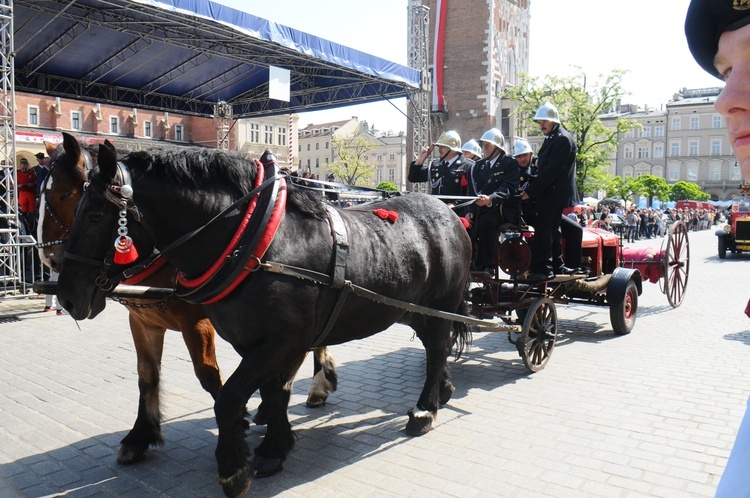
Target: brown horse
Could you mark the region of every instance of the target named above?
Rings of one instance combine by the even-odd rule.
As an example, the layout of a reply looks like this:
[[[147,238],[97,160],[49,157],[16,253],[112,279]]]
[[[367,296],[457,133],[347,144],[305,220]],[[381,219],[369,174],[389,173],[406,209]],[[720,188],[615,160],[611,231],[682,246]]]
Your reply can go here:
[[[215,331],[201,306],[175,300],[167,303],[135,298],[124,303],[129,312],[129,322],[137,355],[138,386],[140,391],[138,413],[134,426],[122,441],[117,460],[123,465],[141,461],[149,446],[163,444],[159,398],[160,368],[166,329],[181,332],[191,357],[195,373],[202,386],[215,400],[222,383],[215,353]],[[63,144],[57,147],[49,143],[45,144],[51,160],[49,173],[40,196],[38,232],[39,250],[42,260],[54,271],[59,272],[65,250],[66,238],[73,223],[74,207],[81,197],[88,173],[92,166],[92,153],[70,135],[63,132]],[[307,406],[316,407],[324,404],[330,392],[336,390],[337,378],[333,358],[324,347],[314,349],[315,377],[308,393]],[[166,264],[136,282],[140,285],[169,288],[174,288],[177,272],[174,267]],[[253,420],[260,425],[266,421],[261,406]]]

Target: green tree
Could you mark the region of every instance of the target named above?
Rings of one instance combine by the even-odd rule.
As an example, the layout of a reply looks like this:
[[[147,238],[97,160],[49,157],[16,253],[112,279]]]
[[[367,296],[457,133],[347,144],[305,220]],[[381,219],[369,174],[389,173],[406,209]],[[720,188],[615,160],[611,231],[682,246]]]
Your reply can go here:
[[[609,75],[600,75],[597,81],[591,85],[581,68],[576,68],[579,74],[569,77],[548,76],[542,79],[521,74],[517,85],[506,90],[503,97],[518,102],[515,112],[519,117],[519,132],[538,133],[538,125],[532,120],[536,111],[545,101],[550,101],[558,108],[563,125],[575,139],[577,146],[577,184],[581,193],[592,192],[605,187],[610,162],[610,158],[616,150],[619,135],[639,126],[634,120],[623,118],[616,119],[614,129],[606,127],[599,117],[615,108],[625,93],[621,85],[622,79],[626,71],[614,69]]]
[[[398,192],[398,189],[395,184],[394,184],[390,182],[382,182],[376,186],[377,189],[389,192]]]
[[[670,194],[670,189],[665,179],[657,176],[645,174],[637,177],[634,181],[636,187],[635,191],[648,197],[648,205],[651,206],[654,197],[664,200],[668,199]]]
[[[331,141],[335,159],[332,163],[328,164],[328,169],[343,183],[349,185],[372,185],[376,169],[365,160],[368,152],[377,148],[377,144],[370,140],[368,135],[361,133],[347,136],[333,134]]]
[[[605,190],[608,197],[617,197],[627,201],[632,201],[632,194],[641,194],[640,187],[636,182],[636,179],[632,177],[628,177],[610,176],[608,181],[607,181]]]
[[[674,201],[687,200],[705,201],[710,199],[710,194],[703,192],[700,186],[694,183],[685,181],[678,181],[670,187],[670,199]]]

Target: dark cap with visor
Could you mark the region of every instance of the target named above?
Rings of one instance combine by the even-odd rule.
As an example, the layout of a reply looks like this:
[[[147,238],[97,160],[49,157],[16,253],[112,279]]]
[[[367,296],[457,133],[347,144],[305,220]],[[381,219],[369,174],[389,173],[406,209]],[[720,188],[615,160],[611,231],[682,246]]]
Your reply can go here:
[[[693,56],[700,66],[709,73],[721,79],[721,77],[714,65],[714,59],[718,51],[719,39],[723,32],[736,30],[750,24],[750,0],[691,0],[685,22],[685,32],[689,48]]]

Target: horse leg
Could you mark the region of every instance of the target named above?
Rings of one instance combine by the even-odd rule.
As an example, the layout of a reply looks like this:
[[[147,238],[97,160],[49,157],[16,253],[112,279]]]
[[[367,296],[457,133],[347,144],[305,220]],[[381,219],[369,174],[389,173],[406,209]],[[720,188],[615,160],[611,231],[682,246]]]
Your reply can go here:
[[[139,397],[138,413],[134,426],[121,442],[117,460],[121,464],[130,464],[138,462],[144,458],[144,454],[150,445],[160,446],[164,442],[160,427],[161,416],[159,401],[159,390],[160,370],[164,341],[164,336],[166,329],[147,325],[131,313],[129,317],[131,331],[137,355],[137,362]]]
[[[453,388],[447,375],[447,360],[452,342],[450,335],[451,323],[438,319],[423,317],[420,324],[415,326],[415,331],[425,347],[426,357],[426,376],[424,386],[416,406],[416,407],[408,412],[409,419],[406,428],[406,434],[413,436],[420,436],[429,432],[435,419],[436,419],[441,397],[445,397],[444,389]]]
[[[209,319],[204,316],[193,317],[189,314],[184,314],[185,318],[180,323],[180,329],[184,341],[191,357],[195,374],[204,390],[211,394],[215,401],[222,384],[219,367],[217,362],[215,350],[215,334],[214,329]]]
[[[333,357],[329,352],[327,347],[318,347],[313,350],[314,358],[314,376],[308,394],[306,406],[313,408],[324,405],[330,393],[337,389],[337,373],[335,369],[335,362]]]

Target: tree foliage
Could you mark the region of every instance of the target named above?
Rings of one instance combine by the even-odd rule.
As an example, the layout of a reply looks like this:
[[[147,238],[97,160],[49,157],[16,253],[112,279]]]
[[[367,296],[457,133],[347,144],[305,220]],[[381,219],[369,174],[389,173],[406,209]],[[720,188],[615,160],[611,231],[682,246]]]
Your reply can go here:
[[[327,168],[343,183],[350,185],[373,185],[376,168],[369,163],[366,159],[368,152],[377,148],[377,144],[370,140],[366,135],[357,133],[349,136],[333,135],[331,141],[335,159]]]
[[[381,183],[377,185],[377,189],[380,190],[388,192],[398,192],[398,189],[396,185],[390,182],[381,182]]]
[[[687,200],[705,201],[710,199],[710,194],[703,192],[700,186],[694,183],[685,181],[679,181],[671,186],[670,193],[670,199],[674,201]]]
[[[668,199],[670,194],[670,189],[665,179],[653,175],[645,174],[639,176],[634,179],[635,193],[648,197],[649,205],[651,205],[654,197],[664,200]]]
[[[633,201],[632,196],[635,194],[639,194],[639,186],[635,184],[635,178],[629,177],[610,176],[607,181],[605,190],[608,197],[615,197],[620,198],[626,201]]]
[[[590,192],[605,188],[610,159],[617,147],[618,136],[639,125],[634,120],[622,118],[616,120],[614,129],[609,128],[602,123],[600,116],[614,109],[625,93],[621,85],[622,79],[626,71],[614,69],[609,75],[600,75],[598,80],[591,85],[581,68],[575,68],[578,73],[570,77],[547,76],[543,79],[530,77],[521,73],[517,86],[506,89],[503,97],[517,102],[518,106],[515,111],[519,118],[519,132],[529,134],[538,133],[538,125],[532,120],[536,110],[545,102],[550,101],[558,108],[563,126],[571,133],[577,143],[577,184],[581,193]]]

